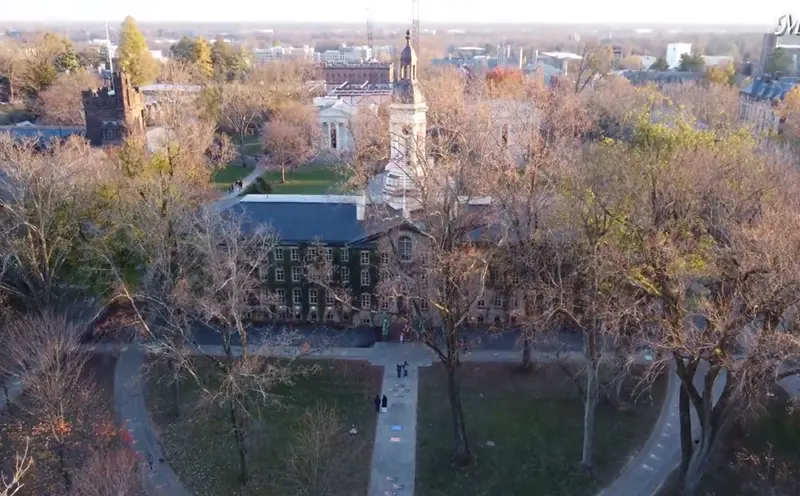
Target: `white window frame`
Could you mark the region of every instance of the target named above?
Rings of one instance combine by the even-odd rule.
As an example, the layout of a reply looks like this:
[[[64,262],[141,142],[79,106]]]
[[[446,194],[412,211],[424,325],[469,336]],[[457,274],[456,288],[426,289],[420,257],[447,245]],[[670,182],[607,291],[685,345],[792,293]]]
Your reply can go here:
[[[370,274],[369,269],[362,269],[360,275],[360,280],[361,286],[369,286],[371,281],[370,280]]]
[[[350,269],[347,267],[342,267],[341,270],[341,279],[343,284],[349,284],[350,282]]]
[[[300,261],[300,251],[299,247],[291,247],[290,250],[290,260],[294,262],[299,261]]]
[[[302,305],[302,289],[298,288],[293,288],[292,292],[293,298],[293,304],[295,307],[299,305]]]
[[[369,265],[370,263],[370,251],[364,250],[363,249],[360,253],[360,261],[361,265]]]
[[[385,252],[383,252],[380,254],[380,258],[381,264],[386,265],[389,263],[389,254]]]
[[[283,249],[282,247],[277,247],[273,249],[274,260],[277,261],[282,261],[284,260],[284,256]]]
[[[326,306],[333,306],[335,303],[335,298],[333,292],[329,290],[328,290],[326,291],[325,292],[325,302]]]
[[[512,273],[511,279],[511,283],[515,285],[519,285],[521,282],[521,278],[519,274],[515,271],[516,272]]]
[[[275,281],[278,282],[285,282],[285,271],[283,267],[276,267],[275,270]]]
[[[341,262],[349,262],[349,249],[347,248],[341,248],[340,257]]]
[[[309,305],[317,306],[319,303],[318,294],[318,290],[314,288],[310,288],[308,293]]]
[[[331,248],[325,248],[325,258],[327,262],[332,263],[333,261],[333,249]]]
[[[276,291],[276,298],[278,302],[278,306],[284,306],[286,303],[286,296],[285,289],[283,288],[278,288]]]
[[[369,293],[362,293],[361,296],[360,300],[362,309],[371,309],[371,294]]]
[[[302,268],[300,267],[295,266],[291,268],[291,278],[292,282],[300,282],[302,278]]]
[[[399,236],[397,245],[398,249],[398,255],[401,262],[411,262],[413,258],[413,242],[410,236],[407,235]],[[407,254],[403,248],[407,243]]]
[[[485,307],[485,300],[486,299],[482,298],[477,301],[477,308],[482,309],[486,308]]]
[[[388,298],[382,298],[380,302],[380,307],[382,311],[389,311],[390,307],[390,302]]]

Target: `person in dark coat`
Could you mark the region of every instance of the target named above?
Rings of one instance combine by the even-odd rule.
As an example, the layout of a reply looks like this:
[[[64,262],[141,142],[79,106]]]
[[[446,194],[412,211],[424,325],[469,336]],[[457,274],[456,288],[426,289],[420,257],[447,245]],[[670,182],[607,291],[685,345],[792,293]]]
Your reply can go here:
[[[374,405],[375,411],[376,413],[380,411],[381,404],[381,400],[380,395],[376,395],[374,398]]]
[[[397,378],[400,378],[402,373],[402,365],[398,363],[396,366],[397,376]]]
[[[408,367],[409,365],[407,361],[404,361],[403,365],[402,366],[403,372],[403,376],[406,377],[408,376]]]
[[[384,395],[382,396],[381,405],[381,411],[383,412],[387,412],[388,404],[388,399],[386,395]]]

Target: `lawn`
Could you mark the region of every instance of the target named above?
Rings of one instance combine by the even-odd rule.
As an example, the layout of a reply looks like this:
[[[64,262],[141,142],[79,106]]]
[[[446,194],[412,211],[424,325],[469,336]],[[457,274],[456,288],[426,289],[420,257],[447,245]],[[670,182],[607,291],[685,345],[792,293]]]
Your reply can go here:
[[[463,364],[464,372],[462,399],[469,439],[477,462],[471,468],[457,469],[451,465],[452,430],[445,374],[439,365],[421,370],[418,419],[416,492],[418,496],[479,496],[498,495],[577,496],[594,494],[608,483],[622,469],[630,454],[639,448],[649,436],[659,412],[665,389],[664,379],[659,380],[648,394],[642,395],[631,411],[619,412],[603,404],[597,407],[596,472],[594,476],[582,474],[577,470],[581,450],[583,411],[582,402],[570,380],[556,367],[541,367],[528,374],[515,373],[508,364]]]
[[[332,496],[363,496],[368,486],[376,417],[370,400],[380,387],[382,372],[365,362],[318,360],[321,371],[309,377],[299,379],[293,387],[274,391],[282,396],[283,408],[264,409],[254,418],[249,433],[250,470],[254,479],[243,489],[237,482],[238,461],[237,454],[224,412],[210,410],[208,406],[198,409],[199,391],[187,381],[181,390],[181,418],[177,419],[172,414],[172,392],[169,386],[154,379],[160,376],[158,367],[153,368],[154,373],[149,375],[148,400],[166,458],[193,495],[221,495],[258,496],[295,494],[298,488],[297,481],[286,478],[287,461],[300,445],[300,436],[311,434],[304,415],[320,405],[336,408],[341,436],[329,447],[337,456],[322,457],[320,468],[330,475],[334,489],[328,493]],[[205,365],[200,372],[206,378],[213,372]],[[351,437],[346,434],[353,424],[359,433]]]
[[[284,185],[281,182],[281,174],[280,170],[272,170],[265,173],[263,177],[271,185],[273,194],[340,194],[341,192],[337,190],[337,186],[342,183],[343,178],[339,171],[334,167],[324,167],[316,166],[314,167],[305,167],[287,173],[286,177],[287,181]]]
[[[247,166],[243,167],[238,161],[233,161],[224,168],[217,171],[213,177],[213,181],[216,187],[221,188],[227,188],[235,181],[243,179],[253,171],[254,167]]]
[[[257,135],[246,135],[244,138],[244,148],[245,154],[250,155],[257,155],[263,153],[263,147],[262,140],[261,136]]]

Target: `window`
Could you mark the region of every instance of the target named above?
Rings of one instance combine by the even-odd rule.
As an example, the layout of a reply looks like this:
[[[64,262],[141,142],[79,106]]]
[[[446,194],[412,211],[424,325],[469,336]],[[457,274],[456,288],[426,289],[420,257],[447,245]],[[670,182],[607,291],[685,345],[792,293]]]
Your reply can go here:
[[[336,126],[330,126],[330,137],[331,149],[337,149],[337,139]]]
[[[326,321],[330,321],[334,320],[334,315],[332,311],[327,311],[325,314],[325,319]]]
[[[316,322],[318,319],[317,312],[313,310],[310,312],[309,319],[312,322]]]
[[[332,263],[333,261],[333,249],[331,248],[325,248],[325,258],[327,262]]]
[[[371,307],[371,296],[369,293],[365,293],[361,295],[361,305],[362,309],[370,309]]]
[[[521,283],[521,279],[518,273],[517,274],[516,272],[512,274],[511,279],[512,284],[517,285],[518,285]]]
[[[350,272],[349,268],[345,267],[341,267],[341,279],[342,283],[349,283],[350,281]]]
[[[276,247],[273,252],[274,254],[274,260],[277,261],[283,261],[284,259],[283,248],[281,247]]]
[[[302,268],[300,267],[291,267],[292,282],[300,282],[302,273]]]
[[[518,299],[515,297],[511,299],[510,305],[512,309],[517,309],[519,305]]]
[[[423,299],[420,304],[421,309],[424,310],[428,310],[429,308],[429,303],[427,299]]]
[[[281,288],[280,288],[276,290],[276,297],[278,305],[285,305],[286,301],[286,296],[285,289]]]
[[[349,262],[349,250],[346,248],[342,248],[341,251],[340,255],[341,259],[341,262]]]
[[[381,253],[380,257],[381,261],[381,264],[386,265],[388,265],[389,260],[389,256],[388,253]]]
[[[302,303],[302,290],[299,288],[294,288],[293,291],[293,304],[296,305],[301,305]]]
[[[309,292],[309,305],[318,305],[318,290],[316,289],[310,289]]]
[[[316,255],[316,251],[317,251],[315,247],[308,247],[306,250],[306,258],[309,259],[313,259]]]
[[[335,300],[334,295],[332,291],[326,291],[325,294],[325,302],[326,306],[331,306],[335,304]]]
[[[361,271],[361,275],[360,279],[362,287],[363,286],[369,286],[370,284],[370,274],[368,269],[365,269]]]
[[[479,324],[483,324],[485,319],[483,315],[479,315],[477,318],[477,323]]]
[[[386,298],[385,298],[381,300],[380,306],[382,311],[388,311],[390,307],[389,300]]]
[[[360,257],[360,261],[361,265],[369,265],[370,263],[370,252],[368,251],[361,251]]]
[[[297,321],[303,320],[302,319],[301,307],[297,305],[294,309],[293,315],[293,319]]]
[[[409,262],[412,260],[413,252],[412,241],[409,236],[401,236],[398,241],[398,249],[400,260],[403,262]]]
[[[477,306],[480,310],[481,309],[485,308],[485,303],[484,299],[479,299],[477,302]]]
[[[367,317],[361,319],[361,325],[367,326],[371,325],[371,319]]]
[[[502,308],[503,306],[504,298],[500,295],[495,295],[493,299],[493,306],[496,308]]]
[[[259,267],[259,273],[260,279],[265,282],[268,278],[269,268],[267,265],[263,265]]]
[[[293,261],[299,261],[300,259],[300,254],[299,247],[291,247],[290,252],[290,260]]]
[[[285,273],[284,268],[280,267],[276,267],[275,272],[275,281],[278,282],[285,282]]]

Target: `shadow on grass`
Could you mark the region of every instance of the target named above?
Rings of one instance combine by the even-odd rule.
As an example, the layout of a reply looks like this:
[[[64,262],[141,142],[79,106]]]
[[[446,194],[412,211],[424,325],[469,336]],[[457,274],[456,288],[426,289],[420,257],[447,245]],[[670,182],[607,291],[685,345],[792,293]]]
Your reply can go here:
[[[477,463],[470,468],[456,469],[451,466],[452,432],[445,376],[440,366],[422,370],[419,396],[416,491],[418,496],[526,495],[577,496],[593,494],[607,484],[623,467],[628,458],[648,437],[659,412],[665,391],[666,381],[662,378],[652,387],[652,396],[644,394],[631,411],[619,412],[604,404],[597,406],[595,476],[580,474],[577,470],[582,443],[583,405],[572,382],[555,366],[538,367],[529,374],[514,373],[511,364],[463,364],[462,399],[469,438]]]

